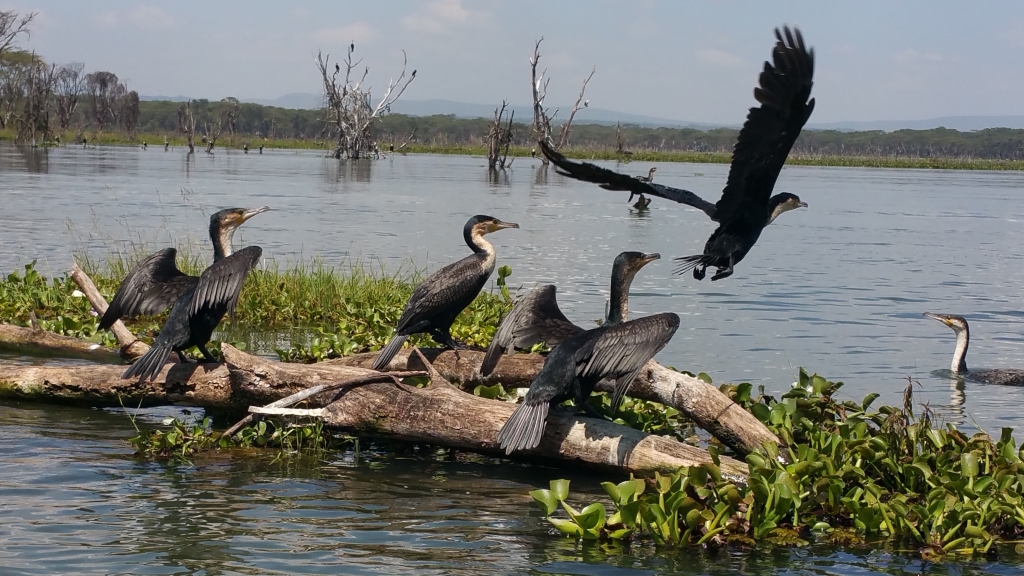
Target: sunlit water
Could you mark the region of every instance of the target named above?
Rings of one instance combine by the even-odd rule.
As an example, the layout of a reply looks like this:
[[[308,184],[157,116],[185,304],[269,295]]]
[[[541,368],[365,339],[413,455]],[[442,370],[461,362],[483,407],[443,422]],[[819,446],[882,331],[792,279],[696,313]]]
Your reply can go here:
[[[926,311],[964,314],[972,324],[971,367],[1024,367],[1022,284],[1024,277],[1024,173],[847,169],[789,167],[780,176],[777,190],[798,193],[811,208],[786,214],[768,229],[731,278],[713,283],[672,275],[672,257],[699,253],[714,227],[702,212],[655,198],[650,213],[636,214],[625,197],[542,170],[537,160],[518,159],[509,174],[490,179],[482,158],[398,155],[381,161],[341,164],[309,152],[198,154],[190,160],[179,150],[121,148],[22,150],[0,145],[1,273],[36,259],[48,275],[67,271],[74,251],[100,256],[133,242],[155,248],[188,242],[209,252],[206,230],[209,214],[222,207],[270,205],[274,210],[248,222],[236,236],[236,245],[258,244],[282,265],[321,256],[331,266],[363,262],[392,271],[413,266],[433,269],[468,254],[460,232],[467,217],[482,212],[523,226],[491,235],[501,263],[513,266],[512,286],[556,282],[561,308],[584,326],[603,315],[612,258],[622,250],[658,251],[664,256],[637,275],[631,297],[631,314],[676,311],[684,322],[658,360],[682,369],[709,372],[717,382],[751,381],[776,394],[789,388],[800,366],[846,382],[843,395],[857,399],[875,390],[895,404],[908,376],[921,382],[916,394],[944,419],[996,433],[1001,426],[1024,427],[1019,408],[1024,389],[953,383],[932,372],[949,367],[953,331],[920,315]],[[775,572],[781,564],[794,573],[919,572],[921,565],[883,552],[819,550],[671,554],[644,548],[620,555],[551,538],[524,496],[529,487],[567,473],[476,459],[452,462],[419,456],[343,455],[321,466],[246,456],[178,469],[134,462],[118,438],[134,432],[126,418],[101,412],[11,405],[0,407],[0,564],[13,573],[405,573],[563,572],[586,574]],[[657,179],[717,200],[729,168],[723,165],[659,164]],[[941,573],[968,573],[983,565],[936,568]],[[651,165],[636,163],[616,168],[639,175]]]

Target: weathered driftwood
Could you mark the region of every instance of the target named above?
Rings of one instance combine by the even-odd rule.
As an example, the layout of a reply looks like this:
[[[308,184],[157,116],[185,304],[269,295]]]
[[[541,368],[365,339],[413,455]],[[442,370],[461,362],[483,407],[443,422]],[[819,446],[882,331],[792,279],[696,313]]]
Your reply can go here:
[[[254,357],[225,344],[221,346],[227,364],[168,364],[152,383],[119,379],[124,367],[102,365],[67,368],[0,365],[0,397],[6,397],[96,405],[143,405],[186,403],[216,409],[230,409],[271,402],[316,385],[343,381],[362,382],[376,378],[391,380],[391,375],[361,368],[339,365],[297,365]],[[512,404],[473,396],[450,385],[436,373],[432,384],[424,389],[398,385],[392,382],[348,386],[339,393],[328,389],[307,400],[313,405],[325,406],[319,414],[325,424],[348,431],[492,454],[500,453],[494,439],[499,428],[516,407]],[[706,451],[666,438],[653,436],[605,421],[578,417],[554,410],[549,420],[547,434],[539,447],[518,457],[619,469],[642,474],[712,461]],[[725,457],[720,461],[723,472],[736,478],[746,475],[745,464]]]
[[[747,453],[768,443],[781,444],[777,437],[754,416],[736,404],[715,387],[694,377],[671,370],[651,360],[631,386],[628,395],[636,398],[653,401],[677,408],[702,428],[730,447],[742,453]],[[509,387],[527,387],[543,365],[543,357],[536,354],[519,354],[502,357],[491,376],[484,378],[478,372],[484,353],[472,350],[448,351],[430,349],[422,351],[444,378],[463,387],[500,382]],[[420,370],[425,369],[407,348],[399,352],[388,366],[387,370]],[[369,367],[377,353],[367,353],[327,361],[320,364]],[[602,382],[597,389],[610,391],[611,384]]]
[[[142,356],[151,346],[137,339],[119,319],[111,328],[120,345],[121,356],[127,359],[132,359]],[[70,276],[79,286],[98,314],[102,316],[106,311],[108,304],[91,279],[78,265],[74,263]]]
[[[23,351],[36,355],[48,355],[81,358],[102,362],[120,362],[119,356],[116,351],[97,344],[39,329],[22,327],[6,324],[0,324],[0,349],[6,349]]]

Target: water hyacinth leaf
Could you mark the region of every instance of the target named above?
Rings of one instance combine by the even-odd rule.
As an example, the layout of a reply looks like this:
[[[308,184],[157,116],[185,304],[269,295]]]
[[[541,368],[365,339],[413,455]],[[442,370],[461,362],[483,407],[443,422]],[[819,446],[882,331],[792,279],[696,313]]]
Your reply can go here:
[[[549,481],[550,490],[553,496],[559,501],[563,501],[568,497],[569,489],[569,480],[563,479],[557,479]]]
[[[548,521],[557,529],[565,535],[579,538],[583,536],[583,529],[578,525],[572,521],[558,518],[548,518]]]
[[[545,516],[549,516],[558,508],[558,501],[550,490],[544,489],[537,489],[529,492],[544,512]]]
[[[771,414],[771,408],[764,404],[758,403],[751,406],[751,412],[757,419],[763,423],[767,423],[769,421]]]
[[[612,500],[614,504],[619,504],[622,500],[621,491],[619,485],[609,482],[602,482],[601,485]]]
[[[598,502],[589,505],[582,509],[575,519],[583,529],[587,531],[597,530],[601,528],[605,525],[606,514],[606,510],[602,504]]]
[[[965,452],[960,455],[961,471],[962,475],[968,478],[973,478],[977,476],[979,471],[978,455],[974,452]]]
[[[881,395],[877,393],[869,393],[864,399],[861,406],[863,411],[867,411],[872,403]]]

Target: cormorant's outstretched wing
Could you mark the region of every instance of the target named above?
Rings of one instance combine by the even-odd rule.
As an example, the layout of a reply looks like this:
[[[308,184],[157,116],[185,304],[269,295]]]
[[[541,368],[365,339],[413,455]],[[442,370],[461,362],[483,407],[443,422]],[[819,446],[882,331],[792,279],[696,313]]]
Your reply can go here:
[[[132,317],[140,315],[153,315],[161,313],[173,304],[179,297],[196,284],[198,278],[184,274],[175,266],[176,248],[166,248],[151,255],[131,269],[120,285],[118,290],[102,317],[99,325],[99,329],[107,329],[122,317]]]
[[[190,305],[188,316],[193,316],[205,309],[226,309],[228,314],[232,314],[237,301],[245,279],[250,271],[256,266],[262,254],[262,249],[258,246],[249,246],[221,259],[210,266],[201,274]]]
[[[751,109],[741,130],[734,151],[728,180],[721,199],[716,203],[717,220],[722,223],[742,220],[763,227],[766,221],[768,201],[780,172],[794,143],[814,108],[814,99],[809,99],[813,83],[814,57],[813,51],[806,48],[799,30],[792,31],[787,27],[781,32],[776,28],[777,43],[773,50],[773,64],[766,63],[759,79],[759,87],[754,89],[754,96],[761,106]]]
[[[715,213],[715,205],[686,190],[641,181],[636,178],[588,163],[571,161],[548,145],[546,141],[541,140],[539,144],[543,153],[556,167],[558,173],[578,180],[595,183],[608,190],[620,190],[646,194],[685,204],[703,210],[712,220],[716,220]]]
[[[671,313],[662,313],[633,320],[612,326],[603,332],[594,344],[588,360],[576,371],[580,377],[612,377],[616,378],[612,399],[612,412],[616,410],[632,381],[636,378],[643,366],[665,346],[679,327],[680,321],[678,315]]]
[[[481,365],[481,375],[486,376],[491,374],[503,353],[517,349],[527,349],[542,341],[552,347],[569,337],[584,330],[570,322],[559,309],[556,298],[556,287],[552,285],[543,285],[535,288],[517,300],[512,310],[502,321],[491,342]]]

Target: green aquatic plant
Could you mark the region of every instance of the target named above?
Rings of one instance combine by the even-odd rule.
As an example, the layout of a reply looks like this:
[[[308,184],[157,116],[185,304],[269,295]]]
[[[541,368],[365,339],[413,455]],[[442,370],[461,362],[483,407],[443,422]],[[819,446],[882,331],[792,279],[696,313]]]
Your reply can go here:
[[[903,408],[887,406],[870,409],[878,394],[871,394],[860,403],[833,398],[843,384],[801,371],[797,385],[777,400],[761,391],[755,396],[749,383],[721,389],[747,408],[785,441],[785,462],[774,445],[745,457],[751,474],[745,484],[722,476],[716,464],[689,467],[648,480],[649,491],[636,490],[635,503],[603,484],[616,511],[609,519],[588,516],[563,506],[570,519],[553,518],[551,502],[562,503],[568,498],[568,487],[531,493],[559,531],[573,537],[619,540],[649,538],[660,544],[681,545],[768,542],[784,545],[804,545],[810,540],[845,542],[869,539],[916,545],[925,559],[988,552],[995,543],[1018,539],[1024,528],[1024,452],[1016,446],[1010,429],[1004,428],[997,442],[981,432],[969,436],[952,425],[934,426],[927,407],[918,417],[913,412],[912,382],[908,387]]]

